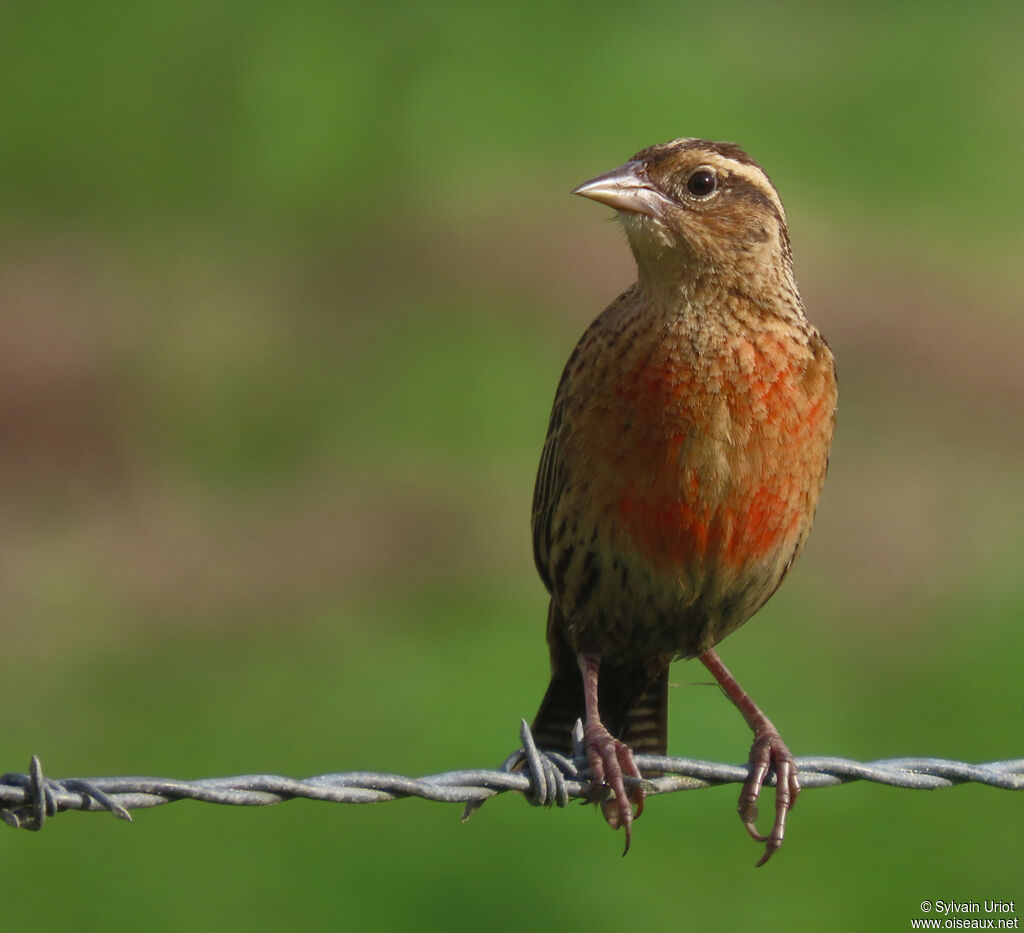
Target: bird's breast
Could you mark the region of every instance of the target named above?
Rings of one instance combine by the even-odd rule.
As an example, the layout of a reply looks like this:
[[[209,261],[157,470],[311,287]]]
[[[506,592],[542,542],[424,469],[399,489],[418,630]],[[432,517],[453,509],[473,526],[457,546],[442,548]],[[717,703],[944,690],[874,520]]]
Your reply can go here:
[[[809,525],[823,477],[831,433],[831,359],[819,361],[801,336],[784,336],[769,331],[755,334],[725,334],[716,342],[700,347],[684,334],[639,350],[604,381],[590,402],[592,449],[585,452],[591,467],[593,504],[612,520],[622,541],[659,568],[699,567],[709,562],[737,569],[793,551]]]

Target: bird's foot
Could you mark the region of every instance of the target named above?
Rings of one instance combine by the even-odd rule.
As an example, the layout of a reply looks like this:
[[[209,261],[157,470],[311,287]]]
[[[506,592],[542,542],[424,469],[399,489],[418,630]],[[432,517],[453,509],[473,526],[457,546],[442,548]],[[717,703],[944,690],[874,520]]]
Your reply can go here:
[[[601,812],[613,830],[624,826],[626,839],[623,855],[628,852],[631,840],[632,824],[643,812],[644,792],[642,787],[638,782],[628,794],[625,785],[625,775],[634,778],[639,782],[642,778],[630,748],[623,742],[613,737],[600,722],[587,725],[584,734],[584,746],[593,777],[592,793],[595,798],[599,796],[602,785],[611,789],[612,798],[600,800]]]
[[[739,797],[738,812],[752,838],[765,844],[765,852],[757,863],[757,868],[765,864],[782,845],[787,815],[794,805],[800,789],[795,759],[776,729],[769,723],[756,728],[748,762],[749,774]],[[774,769],[775,776],[775,820],[767,836],[759,832],[756,826],[758,814],[757,800],[769,774]]]

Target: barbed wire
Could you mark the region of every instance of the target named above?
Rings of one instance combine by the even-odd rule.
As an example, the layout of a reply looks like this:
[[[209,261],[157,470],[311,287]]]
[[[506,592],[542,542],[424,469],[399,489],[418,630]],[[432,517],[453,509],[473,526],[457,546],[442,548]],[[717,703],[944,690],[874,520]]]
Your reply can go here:
[[[572,799],[596,800],[582,748],[582,724],[574,729],[575,757],[538,750],[525,720],[519,733],[523,746],[496,770],[479,769],[454,771],[417,778],[371,772],[328,773],[300,780],[267,773],[187,781],[152,777],[111,777],[55,779],[45,778],[39,758],[33,755],[28,774],[8,773],[0,776],[0,818],[11,827],[39,831],[48,817],[66,810],[105,811],[131,823],[130,810],[148,808],[186,799],[233,806],[268,806],[299,798],[338,803],[376,803],[411,797],[466,805],[462,819],[467,819],[486,799],[508,791],[522,792],[533,806],[565,806]],[[901,788],[930,790],[971,782],[1008,790],[1024,791],[1024,758],[980,764],[933,758],[896,758],[863,763],[837,757],[797,757],[802,788],[821,788],[862,780]],[[666,756],[636,755],[640,770],[661,775],[642,780],[646,794],[654,795],[745,781],[748,767]]]

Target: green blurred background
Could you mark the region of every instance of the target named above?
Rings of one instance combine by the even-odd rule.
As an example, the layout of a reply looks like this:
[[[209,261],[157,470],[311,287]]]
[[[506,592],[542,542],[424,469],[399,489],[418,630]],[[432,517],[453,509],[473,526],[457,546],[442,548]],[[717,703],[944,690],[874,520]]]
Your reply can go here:
[[[816,528],[798,570],[756,620],[722,647],[725,661],[779,725],[796,754],[933,755],[981,761],[1024,756],[1021,539],[1024,402],[1024,184],[1024,77],[1021,5],[742,3],[553,4],[137,2],[5,4],[0,12],[0,638],[0,770],[24,771],[33,752],[53,776],[144,773],[187,778],[267,771],[299,776],[340,769],[416,774],[497,764],[516,744],[519,718],[533,714],[546,682],[545,595],[532,567],[528,519],[534,472],[559,371],[582,328],[634,275],[626,246],[604,210],[567,192],[653,142],[690,134],[739,141],[766,166],[786,200],[804,300],[840,360],[841,420]],[[803,795],[782,854],[763,870],[735,815],[735,786],[652,799],[628,855],[590,807],[543,812],[507,795],[462,826],[458,808],[414,801],[359,808],[296,802],[262,811],[183,804],[138,813],[133,827],[101,814],[64,814],[39,834],[0,832],[4,929],[335,929],[904,929],[924,898],[1024,899],[1024,796],[974,786],[928,793],[855,785]],[[670,751],[714,760],[743,761],[750,740],[742,721],[696,665],[675,666]]]

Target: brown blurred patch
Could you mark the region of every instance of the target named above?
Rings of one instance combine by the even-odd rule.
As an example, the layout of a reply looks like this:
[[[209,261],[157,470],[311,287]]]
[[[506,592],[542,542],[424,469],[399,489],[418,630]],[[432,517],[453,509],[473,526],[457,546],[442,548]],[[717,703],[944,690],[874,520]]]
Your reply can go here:
[[[632,280],[629,255],[617,229],[558,217],[540,224],[510,211],[507,224],[447,219],[445,236],[408,227],[346,249],[274,254],[274,272],[253,279],[239,270],[264,266],[262,255],[218,263],[216,245],[140,256],[114,243],[84,248],[79,240],[24,242],[0,263],[0,339],[6,351],[0,374],[0,604],[16,629],[43,612],[73,626],[77,592],[96,592],[142,618],[223,619],[337,598],[353,587],[415,581],[460,581],[500,574],[534,586],[527,530],[531,476],[493,470],[409,448],[400,464],[386,458],[354,472],[337,463],[314,463],[284,486],[226,495],[165,464],[153,463],[138,446],[140,419],[146,419],[146,338],[146,301],[165,310],[156,334],[168,334],[167,292],[190,309],[181,320],[197,322],[225,308],[227,333],[245,325],[255,290],[259,289],[264,336],[253,342],[255,367],[280,333],[289,335],[288,353],[323,353],[323,328],[304,336],[296,308],[329,311],[339,299],[368,309],[365,319],[346,326],[338,362],[360,355],[360,341],[385,340],[409,310],[456,295],[461,306],[485,308],[523,296],[522,325],[569,347],[586,322]],[[880,267],[872,258],[830,252],[822,235],[816,256],[804,256],[800,271],[808,308],[835,348],[840,370],[840,422],[830,478],[801,573],[883,624],[893,605],[926,604],[988,569],[999,552],[1015,547],[1024,507],[1019,483],[1024,409],[1024,323],[1008,293],[966,282],[946,286],[922,266]],[[189,352],[189,339],[162,350],[160,379],[176,371],[166,353]],[[246,343],[222,337],[237,355],[250,352]],[[110,285],[122,276],[135,283],[132,294]],[[202,352],[218,353],[216,339]]]
[[[94,257],[72,243],[54,241],[6,254],[0,268],[0,344],[4,349],[0,380],[0,480],[5,488],[4,511],[25,506],[46,508],[46,499],[94,495],[97,489],[114,487],[125,480],[127,467],[126,445],[119,413],[120,403],[109,295],[95,269]]]
[[[365,477],[363,488],[345,488],[335,479],[310,477],[303,486],[263,502],[253,499],[231,503],[169,495],[167,489],[154,489],[151,497],[90,523],[89,537],[108,573],[115,567],[124,596],[141,611],[163,610],[195,617],[202,625],[221,612],[223,624],[330,604],[346,593],[375,588],[383,600],[393,591],[424,585],[455,587],[479,574],[493,574],[509,551],[507,518],[494,508],[468,515],[469,502],[448,485],[431,490],[392,476]],[[503,529],[502,540],[486,540],[487,518],[496,518]],[[468,500],[483,498],[484,489],[475,489]],[[520,572],[529,563],[524,545],[521,563]],[[514,537],[526,545],[526,533]]]
[[[864,624],[884,627],[904,609],[923,619],[921,608],[937,605],[981,579],[1006,574],[1005,555],[1019,546],[1019,529],[1024,521],[1024,486],[1019,465],[1024,454],[1024,320],[1013,282],[985,278],[957,280],[936,264],[871,246],[851,253],[811,256],[801,280],[810,313],[828,336],[837,356],[840,378],[839,422],[830,476],[808,555],[823,564],[836,596],[862,608]]]

